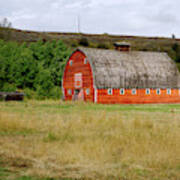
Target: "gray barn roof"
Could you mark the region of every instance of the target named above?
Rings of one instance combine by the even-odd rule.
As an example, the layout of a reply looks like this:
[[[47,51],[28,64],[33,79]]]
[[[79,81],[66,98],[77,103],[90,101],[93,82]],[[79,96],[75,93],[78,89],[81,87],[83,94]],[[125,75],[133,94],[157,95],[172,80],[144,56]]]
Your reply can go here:
[[[82,51],[87,57],[92,67],[93,71],[93,75],[95,80],[94,85],[98,88],[179,88],[180,75],[175,63],[169,57],[166,53],[152,52],[142,52],[138,51],[122,52],[115,50],[107,50],[87,48],[79,48],[78,50]]]

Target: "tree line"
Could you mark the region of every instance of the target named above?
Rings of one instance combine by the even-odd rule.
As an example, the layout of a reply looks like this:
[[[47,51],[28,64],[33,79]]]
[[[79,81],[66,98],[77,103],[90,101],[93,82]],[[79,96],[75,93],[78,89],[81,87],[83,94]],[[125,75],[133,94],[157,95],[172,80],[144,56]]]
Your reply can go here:
[[[30,98],[42,99],[47,98],[60,98],[61,94],[61,81],[65,64],[71,52],[62,41],[55,41],[45,42],[41,41],[35,42],[28,44],[27,43],[19,44],[16,42],[6,42],[0,39],[0,91],[18,91],[16,90],[24,91],[27,97]]]

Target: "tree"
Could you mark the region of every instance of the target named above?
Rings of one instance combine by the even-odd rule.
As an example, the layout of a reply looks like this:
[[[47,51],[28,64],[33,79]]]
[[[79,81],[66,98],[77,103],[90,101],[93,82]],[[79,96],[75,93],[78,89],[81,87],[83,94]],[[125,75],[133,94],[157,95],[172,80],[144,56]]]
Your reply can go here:
[[[47,97],[47,98],[50,97],[50,93],[53,87],[54,87],[50,71],[47,69],[42,68],[44,67],[40,67],[39,73],[37,75],[35,81],[35,85],[38,97],[36,98],[41,99],[43,99]]]
[[[8,40],[11,39],[11,33],[12,23],[6,18],[2,18],[4,19],[0,20],[0,39]]]
[[[71,52],[65,45],[62,41],[52,41],[44,43],[42,41],[34,42],[29,44],[23,43],[21,45],[15,42],[6,41],[0,40],[0,91],[11,91],[16,90],[16,88],[24,90],[27,95],[26,97],[33,98],[59,98],[61,94],[61,81],[64,67],[69,56]]]
[[[176,39],[175,34],[172,34],[172,39]]]
[[[0,22],[0,27],[7,28],[11,28],[12,27],[12,23],[6,18],[3,18]]]

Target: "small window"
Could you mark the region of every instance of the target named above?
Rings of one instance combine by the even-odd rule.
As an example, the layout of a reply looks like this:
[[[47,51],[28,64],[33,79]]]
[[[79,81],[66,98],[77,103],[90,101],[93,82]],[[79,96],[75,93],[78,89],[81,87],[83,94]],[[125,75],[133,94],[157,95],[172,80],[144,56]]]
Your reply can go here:
[[[156,92],[157,95],[160,95],[161,94],[161,90],[159,89],[157,89]]]
[[[70,89],[68,89],[68,95],[72,95],[72,90]]]
[[[132,95],[136,95],[136,89],[132,89]]]
[[[73,62],[71,59],[69,62],[70,67],[71,65],[72,67]]]
[[[171,95],[171,89],[169,87],[167,90],[167,95]]]
[[[86,90],[86,95],[89,95],[90,93],[90,89],[88,87]]]
[[[88,61],[86,57],[84,60],[84,64],[87,64]]]
[[[123,95],[125,94],[125,92],[124,88],[121,88],[120,90],[120,94]]]
[[[150,95],[150,89],[146,89],[146,95]]]
[[[111,89],[112,88],[108,89],[108,95],[112,95],[113,94],[113,90]]]

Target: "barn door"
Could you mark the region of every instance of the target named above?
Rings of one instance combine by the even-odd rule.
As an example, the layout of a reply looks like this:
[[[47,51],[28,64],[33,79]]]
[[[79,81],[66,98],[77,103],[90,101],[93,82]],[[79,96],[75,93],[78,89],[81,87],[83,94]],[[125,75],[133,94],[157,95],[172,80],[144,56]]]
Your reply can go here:
[[[75,89],[74,94],[73,100],[76,101],[83,101],[84,99],[84,94],[83,89]]]

